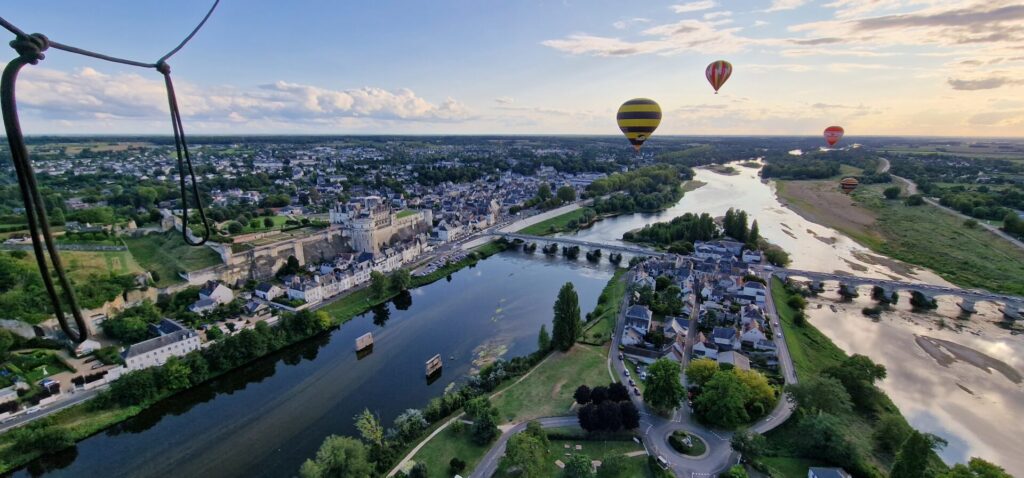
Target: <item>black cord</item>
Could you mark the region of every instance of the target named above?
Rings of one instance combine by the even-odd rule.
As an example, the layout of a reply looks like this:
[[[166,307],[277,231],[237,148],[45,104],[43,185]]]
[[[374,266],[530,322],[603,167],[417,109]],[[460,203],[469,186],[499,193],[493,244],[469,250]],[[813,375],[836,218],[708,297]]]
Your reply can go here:
[[[220,0],[215,0],[209,11],[187,37],[155,63],[147,63],[115,57],[51,41],[42,34],[27,34],[0,16],[0,25],[17,36],[10,44],[20,55],[6,65],[0,78],[0,106],[23,201],[37,265],[61,329],[73,342],[80,343],[88,339],[88,331],[72,287],[65,272],[49,226],[45,203],[42,199],[24,140],[17,109],[15,87],[18,74],[25,65],[36,64],[45,57],[44,53],[49,47],[106,61],[140,67],[157,69],[164,77],[167,92],[178,163],[183,215],[182,231],[185,242],[192,246],[201,246],[209,239],[211,232],[202,203],[185,135],[167,60],[183,48],[201,29],[219,4]],[[192,241],[188,224],[189,203],[186,190],[186,170],[191,180],[193,200],[204,227],[204,232],[200,242]],[[57,293],[51,273],[51,265],[63,292],[63,299],[73,315],[76,328],[70,326],[64,312],[61,296]]]

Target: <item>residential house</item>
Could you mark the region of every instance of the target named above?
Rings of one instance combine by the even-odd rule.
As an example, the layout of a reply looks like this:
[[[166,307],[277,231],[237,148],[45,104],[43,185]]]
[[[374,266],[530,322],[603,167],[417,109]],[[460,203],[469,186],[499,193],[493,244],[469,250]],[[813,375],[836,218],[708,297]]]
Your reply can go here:
[[[204,299],[201,298],[189,306],[188,309],[190,311],[197,314],[204,314],[213,311],[217,307],[218,303],[213,300],[208,298]]]
[[[211,300],[219,304],[226,304],[232,301],[234,297],[232,290],[221,283],[217,281],[209,281],[200,289],[199,294],[200,300],[207,299]]]
[[[712,340],[718,347],[720,352],[722,352],[740,348],[740,342],[738,338],[736,329],[729,327],[715,327],[712,332]]]
[[[287,294],[290,299],[295,299],[302,300],[308,304],[316,304],[322,301],[322,289],[319,283],[312,280],[307,280],[295,285],[291,285],[287,290]]]
[[[851,478],[851,475],[841,468],[834,468],[812,467],[808,470],[807,478]]]
[[[272,283],[262,282],[255,289],[255,295],[264,300],[271,301],[284,293],[283,289]]]
[[[727,364],[741,370],[750,370],[750,359],[738,351],[730,350],[721,352],[717,355],[717,361],[720,366]]]
[[[651,310],[645,306],[639,305],[631,305],[627,311],[625,319],[625,324],[627,328],[632,328],[643,335],[647,334],[650,328],[652,319],[653,318]]]

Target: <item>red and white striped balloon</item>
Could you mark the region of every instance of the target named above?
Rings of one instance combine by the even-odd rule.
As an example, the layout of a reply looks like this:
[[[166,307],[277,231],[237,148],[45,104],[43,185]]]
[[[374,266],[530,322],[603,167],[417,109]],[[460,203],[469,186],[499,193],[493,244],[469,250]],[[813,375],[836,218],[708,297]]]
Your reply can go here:
[[[830,126],[824,130],[823,137],[824,135],[825,140],[830,147],[835,145],[843,137],[844,133],[844,129],[839,126]]]
[[[706,69],[706,78],[715,90],[715,94],[717,94],[719,90],[730,77],[733,69],[732,65],[728,62],[724,60],[718,60],[708,65]]]

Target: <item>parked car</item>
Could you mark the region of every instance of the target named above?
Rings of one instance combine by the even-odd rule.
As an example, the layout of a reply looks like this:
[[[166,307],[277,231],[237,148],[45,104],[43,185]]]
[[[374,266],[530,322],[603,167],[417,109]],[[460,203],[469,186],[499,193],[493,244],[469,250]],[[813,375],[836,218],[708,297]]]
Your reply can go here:
[[[664,469],[668,469],[669,465],[667,461],[664,457],[659,455],[656,460],[659,465],[660,466]]]
[[[776,335],[778,338],[782,338],[782,334],[781,332],[777,332]]]
[[[641,393],[638,388],[635,387],[633,388],[635,395],[640,396],[641,396]]]
[[[630,373],[628,369],[624,369],[624,374],[626,377],[630,377]]]

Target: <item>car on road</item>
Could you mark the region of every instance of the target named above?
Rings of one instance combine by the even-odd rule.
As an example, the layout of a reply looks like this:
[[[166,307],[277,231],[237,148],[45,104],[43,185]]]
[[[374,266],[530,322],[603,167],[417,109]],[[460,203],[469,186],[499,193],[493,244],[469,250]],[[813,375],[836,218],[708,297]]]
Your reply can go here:
[[[626,377],[630,377],[630,373],[628,369],[624,369],[624,374]]]
[[[635,394],[635,395],[640,396],[641,394],[641,393],[638,388],[634,386],[633,390]]]
[[[656,460],[659,466],[660,466],[664,469],[668,469],[669,468],[669,464],[666,459],[662,456],[658,455],[660,456],[657,456]]]
[[[781,332],[777,332],[776,334],[777,338],[782,338],[782,334]]]

